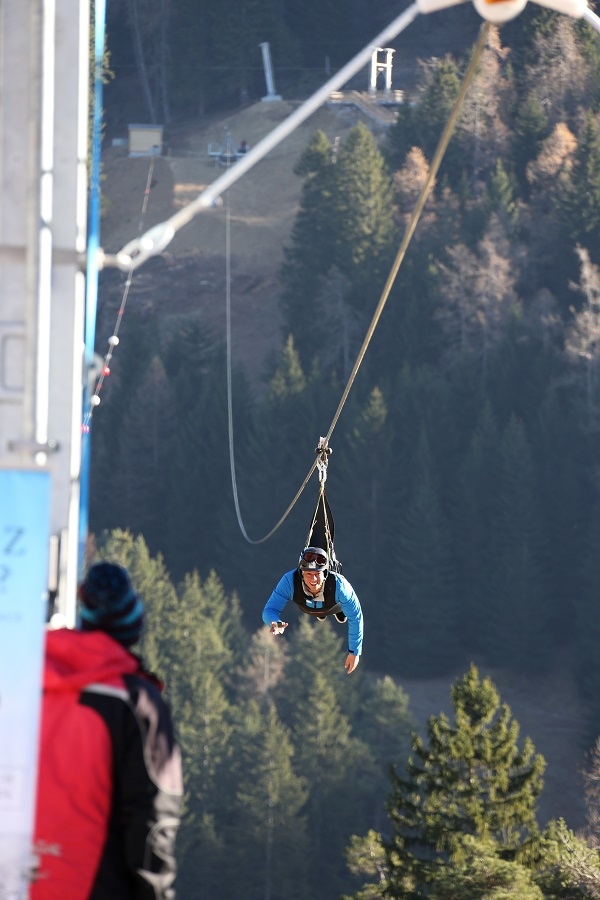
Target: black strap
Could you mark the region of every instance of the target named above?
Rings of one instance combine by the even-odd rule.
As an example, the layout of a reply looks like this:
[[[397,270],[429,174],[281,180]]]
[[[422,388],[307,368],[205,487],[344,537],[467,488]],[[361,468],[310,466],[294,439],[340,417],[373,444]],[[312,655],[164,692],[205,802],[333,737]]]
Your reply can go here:
[[[323,592],[323,606],[319,608],[315,608],[307,605],[306,600],[306,596],[302,584],[302,577],[297,569],[293,575],[294,586],[293,601],[299,608],[303,612],[309,615],[316,616],[327,616],[341,611],[341,606],[339,602],[335,602],[336,581],[334,576],[331,572],[325,580]]]

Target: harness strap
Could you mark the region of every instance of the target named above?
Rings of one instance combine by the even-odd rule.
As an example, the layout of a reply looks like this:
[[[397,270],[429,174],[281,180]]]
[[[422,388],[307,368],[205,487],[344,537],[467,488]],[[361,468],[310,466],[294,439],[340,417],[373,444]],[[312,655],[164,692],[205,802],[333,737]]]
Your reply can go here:
[[[316,616],[327,616],[341,611],[341,604],[335,601],[336,582],[333,574],[329,574],[325,580],[323,592],[323,606],[316,608],[307,605],[307,600],[302,585],[302,579],[300,574],[297,569],[294,573],[294,586],[293,601],[299,608],[303,612],[309,615]]]

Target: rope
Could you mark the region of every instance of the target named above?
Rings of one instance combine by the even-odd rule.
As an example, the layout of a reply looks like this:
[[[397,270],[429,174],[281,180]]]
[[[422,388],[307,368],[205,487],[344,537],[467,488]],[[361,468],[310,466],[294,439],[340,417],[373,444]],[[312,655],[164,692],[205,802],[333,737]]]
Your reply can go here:
[[[230,437],[230,462],[236,512],[241,531],[246,540],[253,544],[259,544],[269,539],[286,519],[305,488],[315,468],[319,467],[320,483],[323,492],[326,475],[327,456],[331,451],[328,444],[346,401],[388,298],[428,197],[448,145],[468,89],[473,79],[483,50],[486,45],[491,24],[487,21],[482,24],[476,45],[457,97],[435,152],[431,166],[382,292],[370,325],[326,436],[320,438],[316,459],[291,503],[273,528],[262,538],[255,540],[249,539],[241,519],[235,477],[231,406],[231,362],[230,295],[229,275],[227,286],[227,335],[228,405]],[[226,251],[227,260],[230,252],[229,224],[227,228]],[[229,223],[229,210],[225,219]]]
[[[100,404],[101,400],[100,395],[105,379],[110,373],[110,364],[115,348],[119,342],[118,334],[125,311],[129,292],[133,278],[134,266],[130,265],[128,274],[113,333],[108,340],[108,351],[106,352],[94,392],[89,401],[89,407],[84,418],[82,429],[84,433],[89,432],[90,424],[94,408]],[[148,172],[142,205],[138,227],[138,237],[142,234],[149,198],[155,162],[155,158],[152,156]]]
[[[439,142],[427,177],[408,225],[402,242],[391,269],[370,325],[325,439],[327,445],[338,420],[374,332],[399,270],[438,171],[447,147],[465,97],[476,70],[482,52],[487,42],[488,35],[491,25],[486,21],[481,27],[479,37],[458,95]]]
[[[241,515],[235,467],[233,420],[232,409],[232,366],[231,313],[231,214],[229,196],[227,193],[225,198],[226,208],[226,334],[227,401],[230,469],[234,503],[238,525],[243,536],[248,543],[258,545],[268,540],[278,529],[283,523],[299,498],[318,464],[318,459],[313,463],[300,488],[288,507],[279,520],[268,533],[258,539],[252,539],[248,534]]]

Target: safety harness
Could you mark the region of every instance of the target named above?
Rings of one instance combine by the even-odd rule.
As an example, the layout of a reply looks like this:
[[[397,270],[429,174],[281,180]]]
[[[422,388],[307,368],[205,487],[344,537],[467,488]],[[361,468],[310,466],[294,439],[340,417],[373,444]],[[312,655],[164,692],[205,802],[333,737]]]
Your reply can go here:
[[[341,607],[340,603],[335,601],[336,584],[336,580],[333,573],[329,573],[324,583],[322,605],[318,607],[314,604],[320,601],[307,596],[303,588],[301,573],[297,570],[293,574],[294,586],[293,601],[299,608],[303,612],[313,616],[321,617],[334,614],[341,611]]]

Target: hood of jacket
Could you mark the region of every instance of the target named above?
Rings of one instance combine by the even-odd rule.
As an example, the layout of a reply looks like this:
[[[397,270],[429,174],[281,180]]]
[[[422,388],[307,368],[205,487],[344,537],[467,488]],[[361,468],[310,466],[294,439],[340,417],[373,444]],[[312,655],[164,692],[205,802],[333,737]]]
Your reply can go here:
[[[121,684],[122,676],[140,671],[140,663],[137,657],[103,631],[85,632],[63,628],[55,630],[49,630],[46,634],[46,645],[44,679],[44,691],[57,693],[79,691],[92,683]]]

